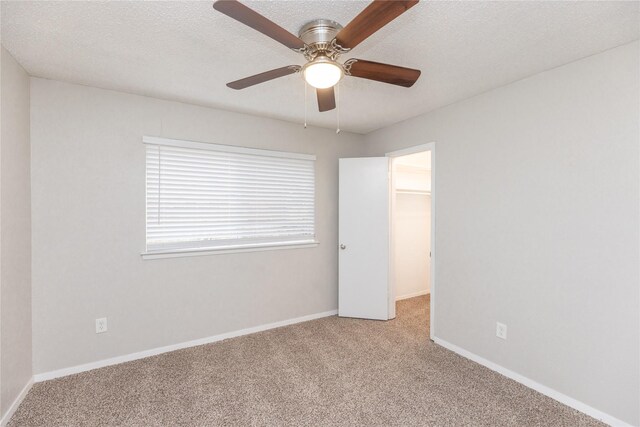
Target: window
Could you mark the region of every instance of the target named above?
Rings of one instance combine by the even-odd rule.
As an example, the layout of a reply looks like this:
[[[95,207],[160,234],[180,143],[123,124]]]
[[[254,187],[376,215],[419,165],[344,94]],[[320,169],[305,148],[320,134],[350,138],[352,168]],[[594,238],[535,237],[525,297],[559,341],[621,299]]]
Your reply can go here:
[[[143,141],[146,145],[146,238],[147,254],[173,252],[271,247],[315,243],[315,156],[309,155],[149,137],[144,137]]]

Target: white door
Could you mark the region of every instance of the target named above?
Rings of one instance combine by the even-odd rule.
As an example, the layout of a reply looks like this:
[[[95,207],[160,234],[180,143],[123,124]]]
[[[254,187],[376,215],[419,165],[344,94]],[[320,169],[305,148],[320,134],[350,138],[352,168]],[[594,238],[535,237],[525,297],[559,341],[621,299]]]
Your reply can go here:
[[[391,304],[389,284],[389,158],[348,158],[339,160],[339,316],[383,320],[395,317],[395,304]]]

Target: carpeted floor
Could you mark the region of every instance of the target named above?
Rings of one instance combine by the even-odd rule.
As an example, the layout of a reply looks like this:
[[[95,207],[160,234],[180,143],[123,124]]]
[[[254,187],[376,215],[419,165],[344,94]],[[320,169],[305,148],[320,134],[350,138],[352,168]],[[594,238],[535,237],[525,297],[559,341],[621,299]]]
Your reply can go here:
[[[384,322],[331,317],[174,352],[41,383],[35,384],[8,426],[227,426],[324,426],[596,426],[601,423],[443,348],[428,340],[428,297],[418,297],[399,302],[396,320]]]

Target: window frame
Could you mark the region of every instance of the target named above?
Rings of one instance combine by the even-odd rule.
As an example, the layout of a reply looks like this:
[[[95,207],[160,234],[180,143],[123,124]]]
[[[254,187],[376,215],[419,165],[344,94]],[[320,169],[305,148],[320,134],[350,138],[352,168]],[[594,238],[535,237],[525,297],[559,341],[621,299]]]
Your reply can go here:
[[[146,145],[164,146],[241,154],[290,159],[307,160],[314,162],[313,212],[313,226],[314,236],[307,240],[294,240],[288,241],[284,238],[280,241],[261,242],[257,240],[216,246],[198,246],[183,248],[170,248],[148,249],[148,228],[147,217],[148,211],[147,207],[149,201],[147,191],[147,161],[145,153],[145,174],[144,178],[145,192],[145,223],[145,250],[141,253],[142,259],[153,259],[222,254],[271,250],[295,249],[315,247],[319,245],[317,238],[317,207],[315,169],[316,155],[253,148],[174,139],[151,136],[143,136],[142,141],[146,151]]]

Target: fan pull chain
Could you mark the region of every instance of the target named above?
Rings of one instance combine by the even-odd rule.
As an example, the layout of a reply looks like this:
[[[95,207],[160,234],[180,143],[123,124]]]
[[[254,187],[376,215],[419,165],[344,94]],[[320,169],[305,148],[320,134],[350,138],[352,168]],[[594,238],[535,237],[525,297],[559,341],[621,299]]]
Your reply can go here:
[[[307,126],[307,85],[306,81],[303,80],[304,84],[304,127],[306,130]]]
[[[340,99],[339,92],[340,94],[339,88],[339,84],[335,84],[336,100],[336,115],[337,121],[336,130],[336,134],[340,134]]]

